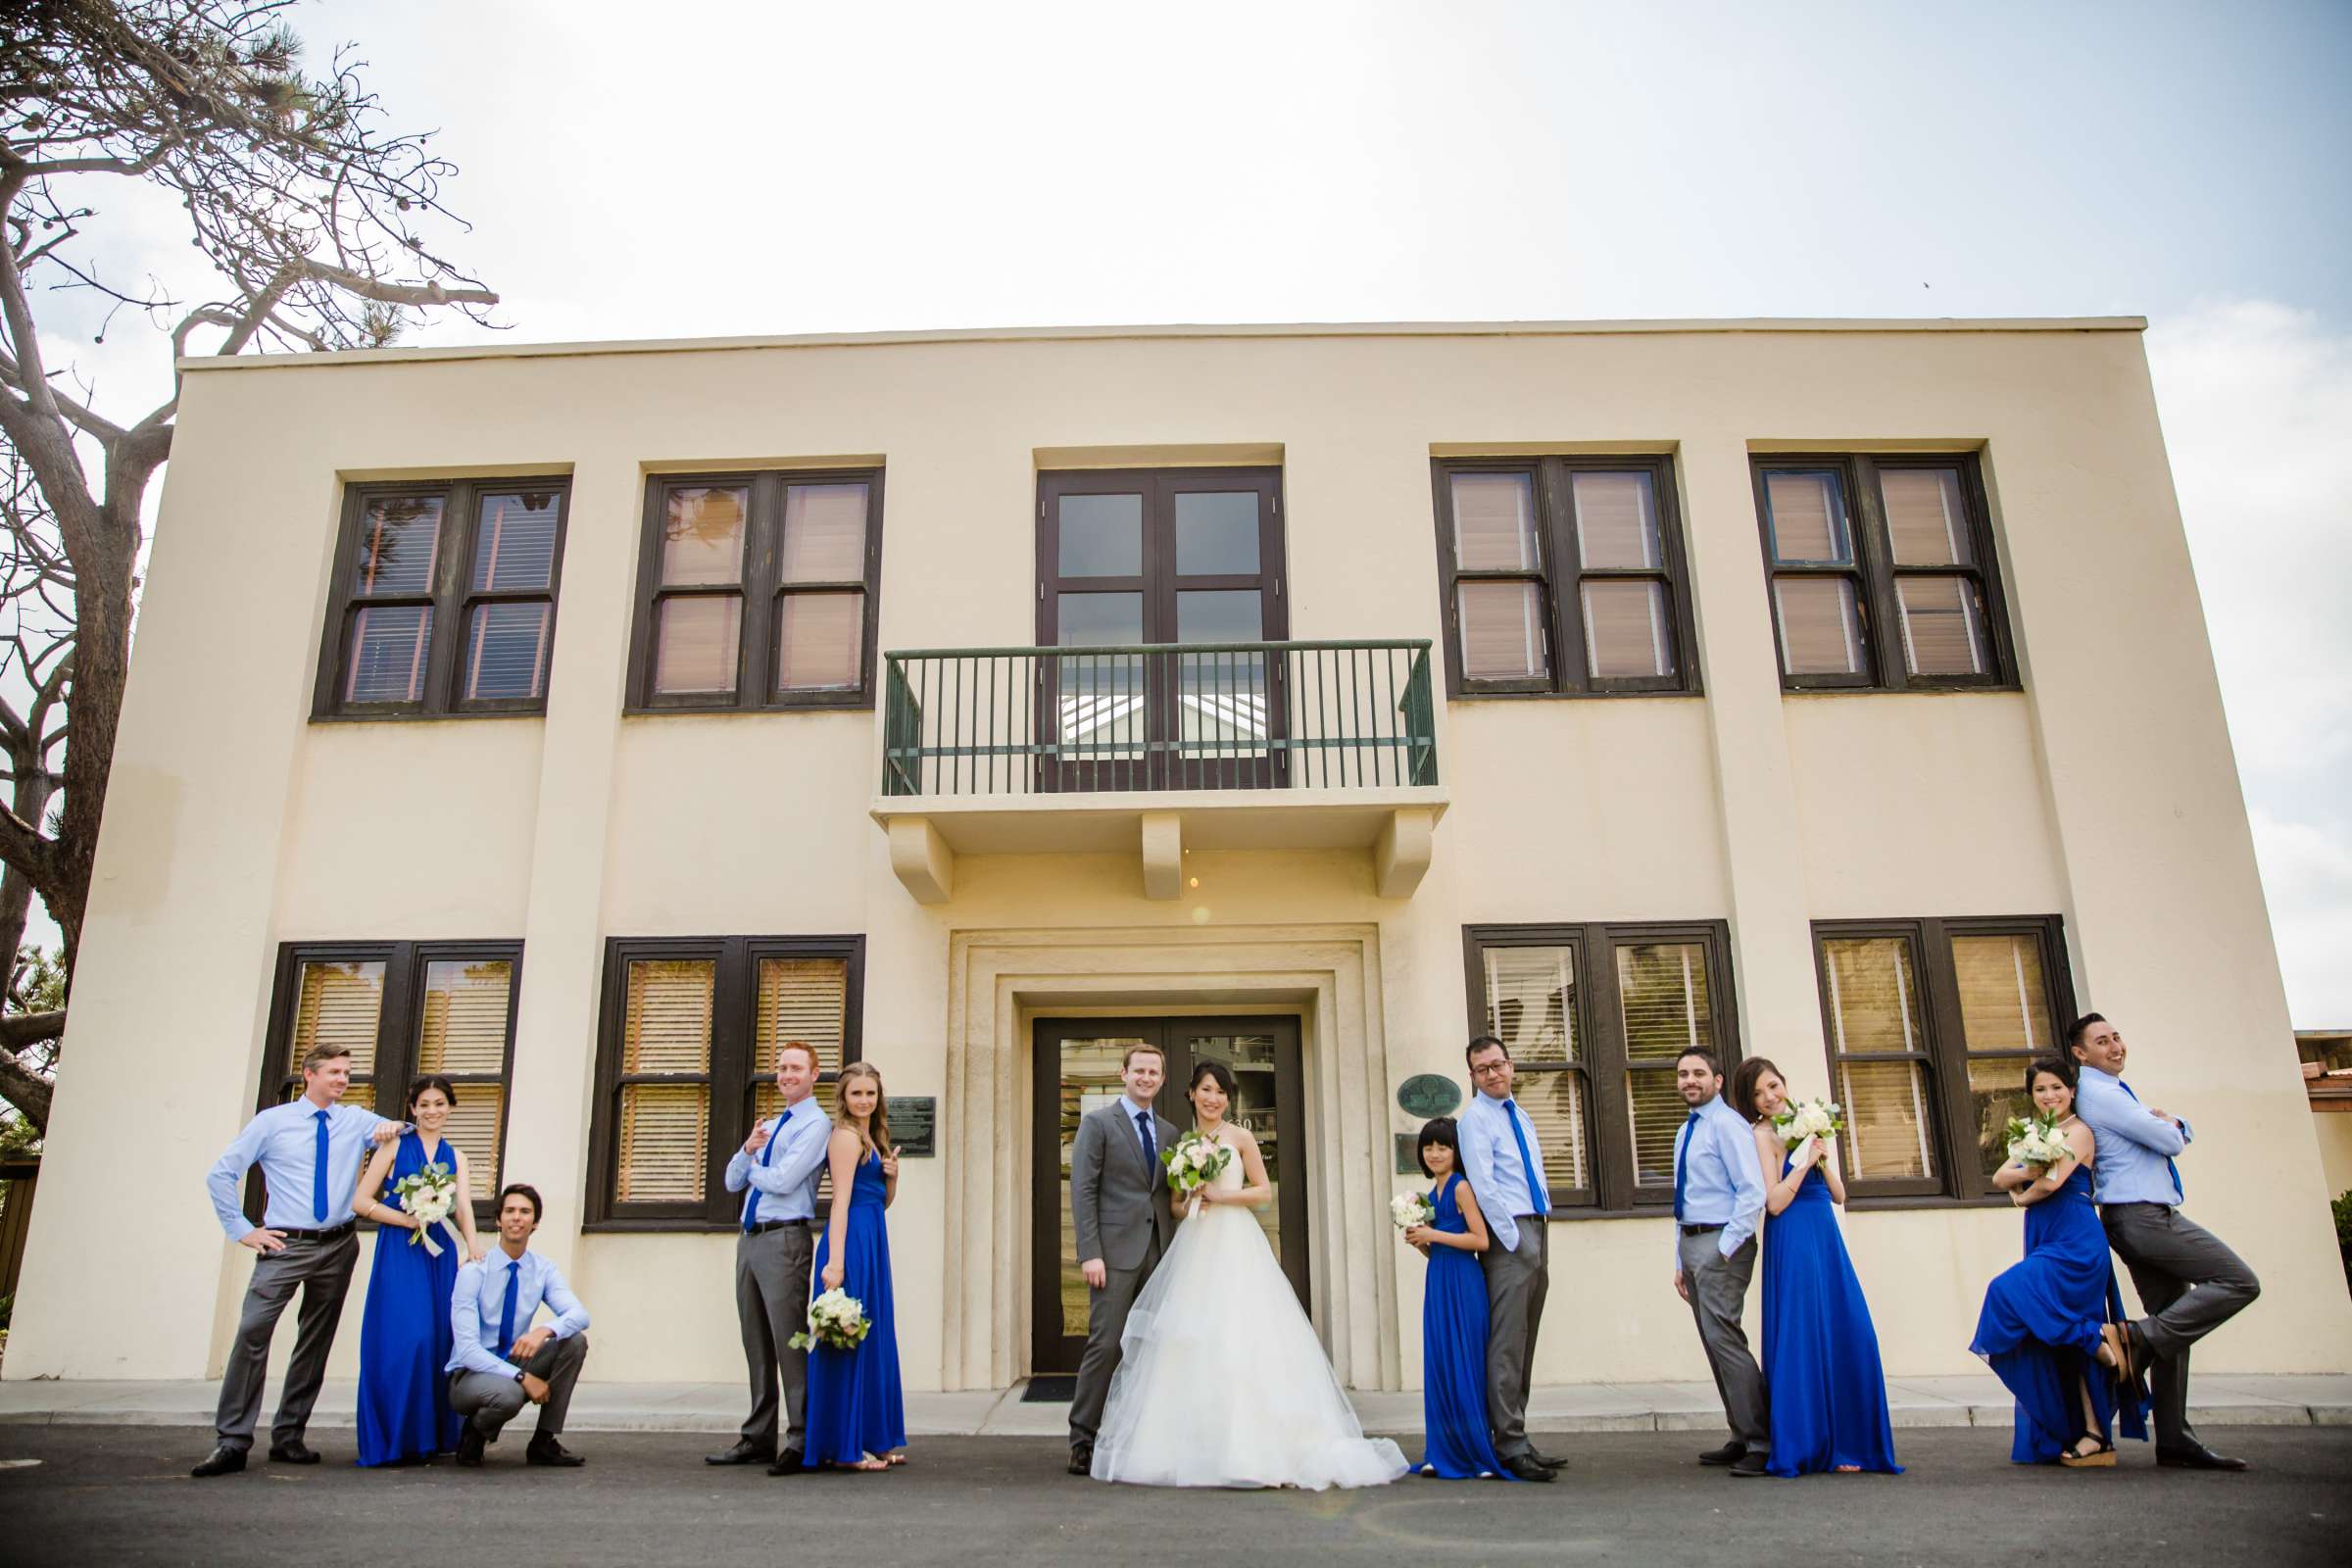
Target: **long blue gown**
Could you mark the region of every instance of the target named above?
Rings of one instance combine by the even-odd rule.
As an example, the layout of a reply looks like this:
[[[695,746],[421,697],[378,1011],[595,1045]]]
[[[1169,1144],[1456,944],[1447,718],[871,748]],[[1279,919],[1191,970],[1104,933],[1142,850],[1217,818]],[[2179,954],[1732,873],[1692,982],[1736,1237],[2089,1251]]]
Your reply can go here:
[[[1425,1447],[1423,1469],[1445,1479],[1471,1479],[1485,1475],[1511,1478],[1493,1448],[1486,1404],[1486,1351],[1491,1320],[1485,1276],[1476,1254],[1459,1248],[1430,1247],[1423,1311]],[[1468,1228],[1456,1195],[1464,1176],[1457,1170],[1430,1195],[1435,1216],[1431,1228],[1450,1234],[1465,1234]]]
[[[378,1230],[363,1321],[357,1411],[359,1465],[375,1466],[414,1461],[456,1448],[462,1421],[449,1407],[445,1370],[452,1348],[451,1303],[460,1259],[460,1246],[436,1226],[440,1256],[432,1256],[409,1228],[388,1226]],[[381,1202],[395,1208],[404,1206],[393,1187],[428,1165],[420,1135],[413,1130],[401,1136]],[[456,1168],[453,1148],[444,1138],[436,1153],[437,1162]]]
[[[1763,1243],[1763,1364],[1770,1405],[1770,1473],[1787,1478],[1848,1466],[1897,1475],[1884,1374],[1872,1318],[1840,1232],[1827,1180],[1818,1166],[1809,1171],[1788,1205],[1765,1224]]]
[[[879,1153],[869,1153],[855,1172],[843,1250],[845,1272],[842,1290],[860,1302],[871,1326],[864,1340],[853,1350],[818,1346],[809,1352],[808,1373],[805,1462],[852,1465],[867,1455],[880,1458],[906,1444],[886,1221],[886,1182]],[[829,1224],[813,1258],[817,1293],[830,1255],[831,1237]]]
[[[2117,1410],[2110,1376],[2095,1360],[2103,1321],[2124,1319],[2105,1232],[2092,1201],[2092,1179],[2088,1167],[2079,1165],[2056,1192],[2026,1209],[2024,1259],[1993,1278],[1987,1289],[1971,1351],[1985,1359],[2017,1400],[2012,1457],[2016,1463],[2052,1463],[2085,1428],[2078,1386],[2087,1380],[2101,1437],[2111,1442]],[[2139,1390],[2131,1390],[2120,1411],[2125,1434],[2144,1441],[2146,1399]]]

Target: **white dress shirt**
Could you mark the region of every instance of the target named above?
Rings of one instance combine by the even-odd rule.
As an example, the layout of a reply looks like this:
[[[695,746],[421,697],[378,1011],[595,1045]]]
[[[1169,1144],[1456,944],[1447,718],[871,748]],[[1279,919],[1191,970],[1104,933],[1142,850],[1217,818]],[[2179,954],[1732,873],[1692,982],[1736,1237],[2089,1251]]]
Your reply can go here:
[[[453,1350],[445,1371],[470,1370],[514,1378],[521,1369],[494,1352],[504,1312],[505,1297],[510,1271],[519,1275],[514,1323],[516,1338],[529,1331],[532,1319],[544,1302],[556,1315],[552,1323],[553,1337],[559,1340],[580,1334],[589,1326],[589,1315],[552,1260],[527,1250],[520,1258],[511,1258],[502,1246],[493,1246],[484,1260],[465,1263],[458,1272],[451,1304]]]
[[[812,1094],[769,1122],[772,1152],[764,1148],[760,1155],[747,1153],[739,1147],[726,1168],[723,1187],[732,1194],[756,1188],[760,1194],[756,1218],[760,1222],[813,1218],[818,1175],[823,1167],[832,1124]]]
[[[218,1219],[230,1240],[240,1240],[255,1227],[243,1214],[241,1186],[249,1169],[258,1163],[264,1174],[268,1198],[262,1226],[281,1230],[334,1229],[351,1220],[359,1174],[370,1150],[369,1138],[385,1119],[364,1108],[339,1102],[325,1108],[328,1132],[328,1184],[325,1218],[318,1217],[315,1190],[318,1107],[306,1097],[262,1110],[244,1128],[208,1173],[207,1185]]]
[[[1517,1251],[1519,1235],[1517,1216],[1533,1216],[1539,1211],[1533,1193],[1547,1186],[1541,1143],[1532,1121],[1513,1100],[1494,1097],[1482,1091],[1473,1094],[1457,1121],[1463,1165],[1491,1233],[1506,1251]],[[1514,1124],[1524,1136],[1533,1170],[1521,1158]]]

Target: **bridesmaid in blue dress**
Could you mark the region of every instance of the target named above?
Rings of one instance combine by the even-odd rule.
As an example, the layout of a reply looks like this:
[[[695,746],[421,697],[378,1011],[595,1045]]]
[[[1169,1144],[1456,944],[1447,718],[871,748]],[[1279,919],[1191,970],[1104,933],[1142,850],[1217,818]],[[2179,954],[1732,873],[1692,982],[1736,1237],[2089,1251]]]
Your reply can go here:
[[[1418,1162],[1435,1184],[1429,1196],[1434,1211],[1434,1223],[1406,1228],[1402,1238],[1428,1257],[1423,1312],[1425,1454],[1420,1473],[1445,1479],[1512,1478],[1493,1448],[1486,1404],[1486,1353],[1490,1324],[1486,1278],[1477,1256],[1490,1246],[1489,1233],[1475,1195],[1462,1172],[1456,1121],[1442,1116],[1425,1123],[1418,1136]]]
[[[1828,1144],[1816,1139],[1794,1159],[1771,1120],[1788,1102],[1785,1082],[1772,1061],[1750,1057],[1736,1070],[1729,1095],[1735,1108],[1753,1123],[1761,1169],[1770,1172],[1763,1231],[1762,1361],[1771,1411],[1769,1473],[1786,1478],[1826,1471],[1902,1473],[1895,1459],[1885,1381],[1874,1325],[1835,1213],[1846,1196]]]
[[[2146,1397],[2135,1382],[2119,1383],[2113,1371],[2124,1364],[2120,1324],[2125,1320],[2105,1232],[2092,1200],[2093,1134],[2073,1114],[2076,1075],[2073,1063],[2056,1056],[2034,1059],[2027,1073],[2027,1088],[2037,1111],[2059,1114],[2071,1154],[2046,1168],[2012,1161],[1994,1175],[1993,1184],[2026,1208],[2025,1258],[1996,1277],[1987,1288],[1972,1350],[1985,1360],[2017,1398],[2012,1462],[2105,1468],[2116,1464],[2112,1428],[2120,1409],[2126,1435],[2144,1441]]]
[[[377,1151],[361,1176],[356,1212],[379,1225],[363,1320],[357,1416],[360,1466],[387,1466],[421,1462],[456,1447],[462,1420],[450,1410],[445,1369],[452,1351],[451,1300],[459,1265],[483,1254],[470,1200],[461,1200],[449,1215],[464,1244],[436,1225],[437,1257],[415,1238],[418,1226],[394,1189],[400,1181],[436,1163],[453,1168],[460,1194],[472,1193],[466,1155],[441,1134],[457,1100],[448,1078],[425,1074],[412,1081],[408,1093],[409,1131]]]
[[[885,1210],[895,1197],[899,1158],[889,1143],[882,1080],[872,1064],[855,1063],[843,1068],[837,1087],[836,1124],[827,1149],[833,1198],[829,1221],[814,1257],[818,1293],[839,1287],[860,1303],[871,1327],[856,1348],[813,1348],[808,1354],[805,1463],[866,1471],[882,1470],[905,1462],[906,1435]]]

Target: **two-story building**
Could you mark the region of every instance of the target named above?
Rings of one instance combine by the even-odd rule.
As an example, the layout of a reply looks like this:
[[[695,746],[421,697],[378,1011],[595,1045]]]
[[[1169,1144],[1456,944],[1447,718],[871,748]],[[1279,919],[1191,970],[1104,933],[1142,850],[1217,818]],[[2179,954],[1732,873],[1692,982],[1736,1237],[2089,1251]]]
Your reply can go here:
[[[1421,1265],[1388,1224],[1420,1119],[1459,1101],[1472,1032],[1508,1040],[1554,1177],[1555,1263],[1538,1380],[1697,1378],[1703,1361],[1666,1267],[1678,1050],[1771,1056],[1797,1089],[1846,1105],[1847,1233],[1894,1376],[1961,1371],[1984,1282],[2020,1251],[2019,1217],[1986,1183],[2029,1058],[2092,1004],[2126,1026],[2141,1090],[2193,1119],[2188,1206],[2265,1277],[2263,1302],[2199,1351],[2200,1370],[2352,1370],[2352,1321],[2329,1241],[2278,967],[2136,319],[1173,327],[408,350],[188,361],[8,1377],[217,1375],[249,1261],[211,1219],[202,1172],[313,1042],[349,1041],[367,1098],[393,1112],[413,1072],[451,1074],[478,1185],[527,1178],[552,1201],[541,1241],[595,1308],[599,1378],[727,1381],[741,1375],[723,1162],[763,1108],[776,1042],[879,1064],[910,1146],[891,1225],[908,1386],[987,1389],[1070,1365],[1084,1326],[1063,1176],[1075,1117],[1114,1087],[1125,1042],[1232,1062],[1279,1188],[1263,1223],[1347,1383],[1416,1386]]]

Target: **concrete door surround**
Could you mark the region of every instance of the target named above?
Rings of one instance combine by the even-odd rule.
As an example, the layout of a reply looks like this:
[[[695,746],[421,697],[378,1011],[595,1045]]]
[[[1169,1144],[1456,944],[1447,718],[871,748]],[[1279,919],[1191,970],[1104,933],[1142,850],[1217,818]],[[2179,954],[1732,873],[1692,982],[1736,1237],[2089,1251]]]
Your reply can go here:
[[[1377,927],[1365,923],[1181,929],[1015,929],[956,932],[951,937],[943,1155],[950,1162],[942,1262],[950,1288],[944,1299],[942,1389],[1002,1389],[1025,1374],[1029,1324],[1031,1020],[1051,1012],[1164,1014],[1189,1010],[1295,1010],[1301,1016],[1314,1320],[1344,1386],[1393,1391],[1402,1388],[1396,1318],[1396,1250],[1387,1220],[1393,1129]]]

